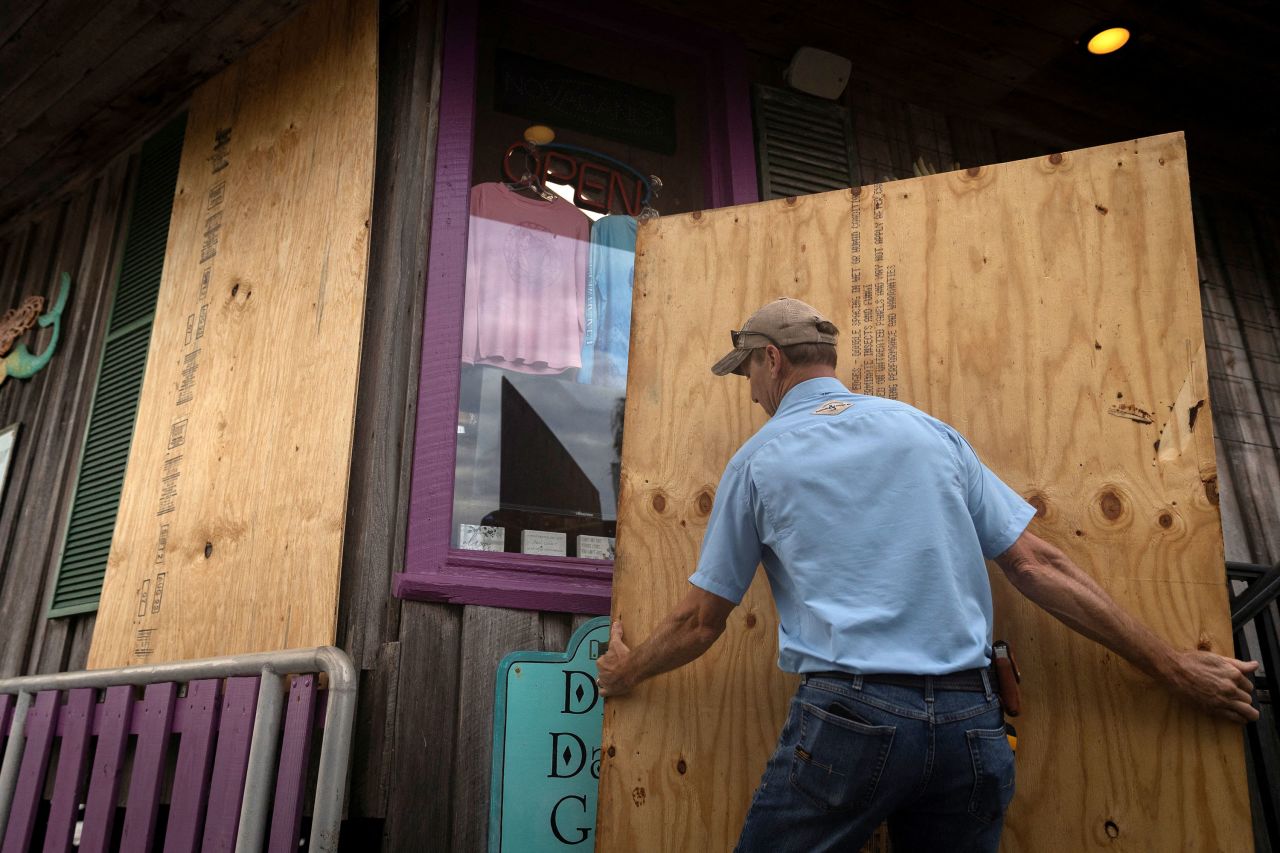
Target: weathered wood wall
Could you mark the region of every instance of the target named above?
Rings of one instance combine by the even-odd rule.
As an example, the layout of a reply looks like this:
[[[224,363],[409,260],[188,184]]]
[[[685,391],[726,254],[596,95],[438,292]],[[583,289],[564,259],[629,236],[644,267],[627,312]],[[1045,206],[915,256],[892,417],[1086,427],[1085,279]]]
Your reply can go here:
[[[1219,197],[1200,196],[1195,207],[1207,351],[1219,462],[1219,482],[1227,559],[1270,564],[1280,559],[1280,359],[1280,270],[1275,248],[1280,240],[1280,217],[1277,212],[1241,205]]]
[[[355,749],[366,758],[354,768],[351,807],[354,814],[379,818],[387,815],[387,797],[393,786],[391,773],[417,758],[422,750],[415,744],[395,753],[402,647],[402,602],[390,595],[391,577],[403,561],[418,371],[435,143],[435,104],[440,82],[436,41],[439,8],[434,0],[383,2],[380,27],[377,149],[362,357],[358,391],[338,613],[338,642],[352,657],[361,674]],[[453,681],[447,675],[452,662],[421,647],[410,667],[418,683],[440,686],[423,696],[454,695]],[[418,704],[417,686],[405,689],[411,706]],[[432,808],[431,803],[420,803],[404,816]]]
[[[136,157],[122,156],[75,191],[52,201],[24,218],[0,225],[0,313],[18,305],[25,296],[40,294],[53,299],[61,271],[71,273],[72,285],[57,352],[44,370],[29,380],[9,379],[0,387],[0,424],[21,423],[20,431],[0,512],[0,670],[0,677],[82,666],[94,623],[93,616],[48,620],[45,616],[71,497],[82,439],[98,368],[107,312],[118,266]],[[50,331],[34,330],[24,338],[33,351],[41,351]]]

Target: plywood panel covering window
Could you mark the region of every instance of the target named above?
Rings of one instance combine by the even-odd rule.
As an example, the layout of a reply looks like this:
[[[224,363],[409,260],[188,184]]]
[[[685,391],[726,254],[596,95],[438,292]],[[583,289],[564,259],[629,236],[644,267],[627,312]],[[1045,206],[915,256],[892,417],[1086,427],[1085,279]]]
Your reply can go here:
[[[707,367],[726,350],[726,331],[774,296],[805,299],[840,325],[838,376],[854,391],[903,400],[957,427],[993,471],[1038,509],[1030,530],[1061,547],[1116,599],[1178,648],[1232,653],[1215,460],[1184,140],[1175,134],[1034,159],[661,220],[640,228],[633,347],[613,608],[634,642],[645,638],[687,588],[724,464],[765,419],[740,378],[712,376]],[[1135,850],[1247,849],[1251,828],[1240,728],[1202,714],[1020,597],[997,570],[992,575],[996,633],[1018,649],[1024,703],[1018,722],[1017,786],[1002,849],[1013,851],[1101,850],[1116,837]],[[776,667],[777,621],[767,585],[759,573],[725,633],[703,658],[606,705],[598,848],[610,850],[730,849],[779,731],[795,681]],[[848,523],[854,508],[832,507],[830,524]]]
[[[363,321],[376,121],[377,4],[371,0],[318,0],[197,91],[191,102],[137,422],[89,660],[92,668],[333,643],[335,639],[338,590]]]

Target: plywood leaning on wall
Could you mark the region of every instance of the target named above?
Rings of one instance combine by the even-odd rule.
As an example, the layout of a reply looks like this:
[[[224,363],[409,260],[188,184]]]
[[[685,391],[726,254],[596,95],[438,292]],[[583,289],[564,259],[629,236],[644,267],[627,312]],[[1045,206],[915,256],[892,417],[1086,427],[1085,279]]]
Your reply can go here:
[[[728,333],[762,303],[779,295],[799,296],[840,322],[840,376],[856,390],[899,398],[957,426],[994,470],[1039,509],[1031,529],[1063,548],[1125,605],[1178,647],[1232,650],[1184,140],[1173,134],[1014,163],[658,220],[642,227],[638,247],[614,600],[632,642],[644,638],[687,586],[723,465],[764,419],[740,377],[714,378],[708,366],[730,346]],[[1248,849],[1251,837],[1241,730],[1188,708],[1112,654],[1072,633],[1019,596],[991,565],[998,635],[1013,642],[1024,676],[1024,713],[1018,720],[1017,789],[1002,848],[1011,851]],[[703,659],[606,705],[598,850],[731,850],[796,682],[775,669],[776,616],[761,573],[721,639]]]
[[[376,119],[377,4],[371,0],[315,0],[247,56],[198,90],[191,103],[144,386],[89,662],[94,668],[331,643],[335,638],[340,562],[364,307]]]

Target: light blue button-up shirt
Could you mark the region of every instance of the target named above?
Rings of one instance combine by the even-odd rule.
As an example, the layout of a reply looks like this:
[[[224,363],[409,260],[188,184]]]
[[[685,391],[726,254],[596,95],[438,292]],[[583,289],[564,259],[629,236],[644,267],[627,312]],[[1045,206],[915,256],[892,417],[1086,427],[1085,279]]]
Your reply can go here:
[[[984,466],[964,438],[952,427],[902,402],[851,393],[835,378],[817,378],[795,385],[783,398],[775,415],[731,458],[719,486],[692,584],[731,601],[740,602],[761,562],[768,577],[779,614],[779,668],[790,672],[843,671],[854,673],[944,674],[989,665],[992,637],[992,598],[985,562],[1013,545],[1034,514],[1034,509]]]

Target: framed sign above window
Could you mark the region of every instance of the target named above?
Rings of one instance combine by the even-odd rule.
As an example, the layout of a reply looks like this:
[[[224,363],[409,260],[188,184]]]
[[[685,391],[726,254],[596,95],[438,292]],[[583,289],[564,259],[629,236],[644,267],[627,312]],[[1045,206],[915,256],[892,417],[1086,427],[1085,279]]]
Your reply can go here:
[[[530,118],[554,127],[576,130],[668,155],[674,154],[678,148],[674,96],[593,74],[580,72],[561,65],[499,48],[495,58],[494,109],[499,112]]]
[[[625,7],[501,0],[480,3],[457,0],[446,8],[433,212],[406,563],[394,581],[395,594],[404,598],[582,613],[607,613],[610,601],[636,223],[628,209],[605,210],[584,191],[614,163],[662,180],[655,208],[665,215],[757,200],[754,146],[745,50],[729,37]],[[572,158],[542,158],[545,193],[530,192],[511,180],[510,150],[530,125],[550,125],[563,146],[586,175],[574,186],[557,187],[553,180]]]

